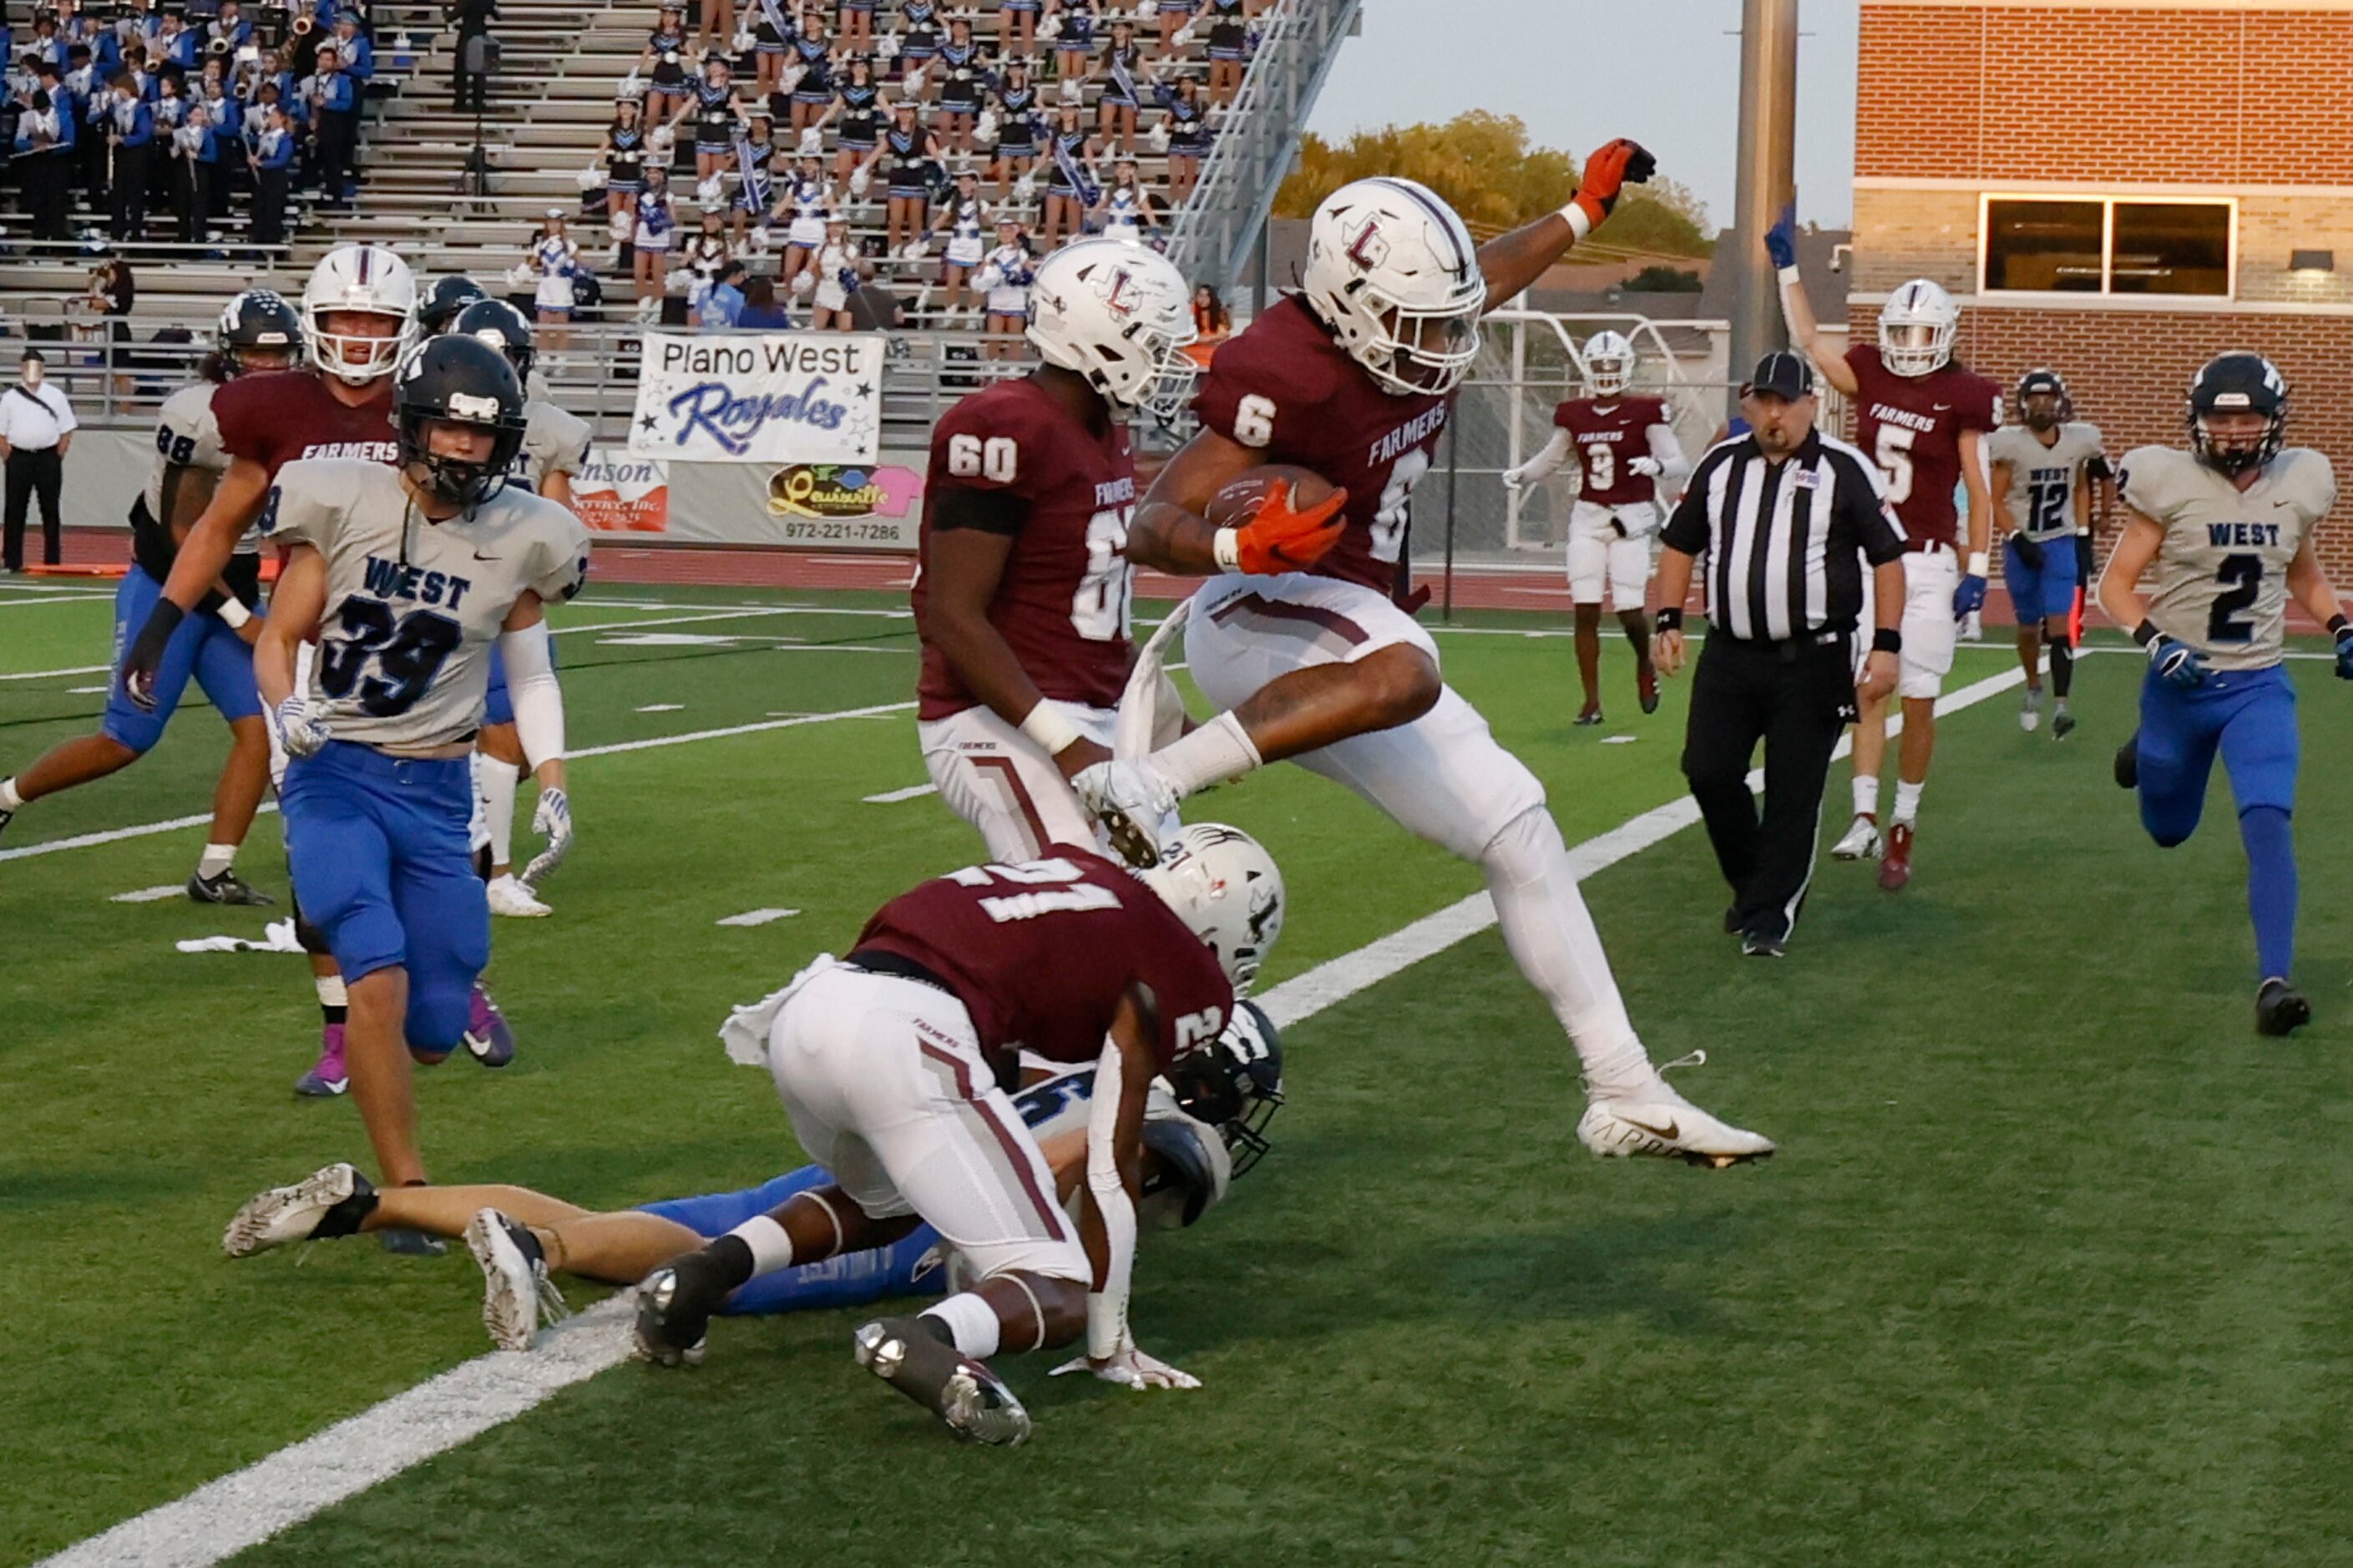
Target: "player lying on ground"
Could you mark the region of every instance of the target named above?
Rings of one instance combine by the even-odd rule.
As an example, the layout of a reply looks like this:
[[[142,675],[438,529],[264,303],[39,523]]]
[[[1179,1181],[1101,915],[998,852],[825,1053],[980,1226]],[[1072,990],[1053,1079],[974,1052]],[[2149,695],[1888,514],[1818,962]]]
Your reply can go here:
[[[177,626],[163,650],[150,705],[131,700],[118,668],[99,734],[74,738],[48,751],[15,777],[0,779],[0,828],[26,804],[126,769],[158,743],[192,678],[227,724],[233,739],[216,785],[210,834],[187,892],[196,902],[256,906],[271,901],[237,877],[233,866],[269,781],[269,743],[252,674],[251,640],[259,636],[259,556],[243,548],[233,556],[222,584]],[[133,560],[116,595],[115,648],[123,649],[159,597],[180,548],[229,462],[214,407],[216,393],[240,376],[286,370],[301,352],[301,323],[290,305],[272,291],[240,292],[225,306],[199,380],[173,393],[160,413],[153,469],[145,489],[131,505]]]
[[[1614,142],[1594,153],[1568,208],[1476,247],[1461,218],[1428,188],[1393,177],[1356,181],[1325,198],[1314,216],[1301,292],[1274,305],[1217,351],[1196,404],[1203,428],[1162,470],[1135,517],[1127,552],[1136,563],[1209,580],[1190,602],[1185,645],[1190,676],[1222,713],[1142,759],[1094,764],[1073,782],[1131,858],[1149,860],[1155,826],[1187,795],[1286,757],[1353,789],[1410,832],[1482,867],[1511,955],[1566,1029],[1578,1055],[1589,1100],[1577,1133],[1597,1155],[1669,1154],[1715,1166],[1770,1154],[1773,1142],[1704,1112],[1663,1082],[1629,1018],[1539,780],[1495,742],[1483,718],[1442,679],[1436,643],[1391,596],[1406,577],[1408,503],[1451,413],[1454,393],[1477,353],[1481,314],[1521,291],[1609,212],[1624,179],[1647,179],[1652,159],[1632,142]],[[1289,488],[1278,479],[1260,512],[1239,527],[1213,527],[1201,515],[1237,478],[1269,462],[1303,468],[1345,491],[1345,509],[1328,520],[1280,504]]]
[[[2197,829],[2218,750],[2229,776],[2248,863],[2248,896],[2258,955],[2257,1030],[2280,1037],[2311,1020],[2310,1003],[2290,984],[2299,884],[2290,826],[2301,747],[2293,686],[2284,669],[2285,607],[2290,597],[2335,637],[2337,676],[2353,679],[2353,629],[2316,560],[2312,532],[2333,505],[2337,489],[2329,459],[2315,449],[2282,447],[2290,393],[2277,367],[2259,354],[2232,352],[2210,360],[2195,375],[2189,396],[2189,450],[2147,446],[2126,454],[2116,477],[2126,521],[2099,584],[2102,609],[2148,651],[2138,731],[2116,757],[2116,782],[2138,791],[2142,825],[2161,847],[2178,847]],[[2157,592],[2144,601],[2137,583],[2153,565]]]
[[[819,1165],[807,1165],[753,1188],[657,1202],[631,1210],[596,1212],[531,1189],[509,1185],[427,1186],[378,1191],[349,1164],[335,1164],[295,1185],[258,1194],[230,1220],[222,1246],[237,1258],[291,1243],[398,1228],[466,1241],[484,1273],[484,1325],[500,1349],[528,1350],[543,1320],[562,1309],[548,1277],[559,1273],[606,1284],[634,1284],[663,1262],[833,1180]],[[1239,1090],[1242,1110],[1223,1127],[1212,1128],[1186,1114],[1168,1088],[1155,1082],[1147,1099],[1139,1218],[1149,1228],[1187,1227],[1223,1199],[1230,1181],[1250,1169],[1267,1147],[1262,1130],[1282,1103],[1280,1043],[1264,1013],[1245,1001],[1219,1041]],[[890,1246],[789,1268],[754,1279],[727,1297],[721,1312],[738,1316],[862,1304],[895,1297],[941,1293],[950,1284],[950,1250],[935,1228],[923,1225]],[[1024,1063],[1025,1088],[1011,1100],[1053,1173],[1058,1200],[1069,1210],[1084,1170],[1085,1131],[1095,1074]]]
[[[1189,1114],[1218,1126],[1240,1113],[1240,1091],[1217,1039],[1279,933],[1284,907],[1280,876],[1261,847],[1239,829],[1201,824],[1180,830],[1159,865],[1137,877],[1090,851],[1059,845],[1038,862],[973,867],[920,885],[878,911],[844,961],[821,956],[787,988],[731,1019],[731,1054],[766,1060],[801,1144],[839,1184],[798,1195],[650,1274],[638,1289],[639,1353],[668,1365],[700,1360],[710,1314],[754,1275],[894,1243],[921,1220],[935,1226],[969,1264],[977,1282],[915,1317],[878,1318],[855,1332],[856,1359],[969,1440],[1016,1444],[1028,1435],[1028,1414],[985,1358],[1086,1341],[1081,1366],[1129,1387],[1195,1387],[1196,1380],[1135,1348],[1126,1317],[1147,1086],[1165,1077]],[[999,1086],[1014,1080],[1014,1046],[1052,1063],[1096,1063],[1078,1225],[1052,1201],[1046,1161]]]
[[[2048,646],[2053,697],[2052,738],[2064,739],[2075,723],[2068,707],[2084,583],[2089,582],[2094,492],[2112,493],[2112,476],[2097,426],[2073,419],[2066,385],[2057,372],[2039,367],[2023,374],[2015,391],[2023,423],[2001,426],[1988,441],[1992,505],[2011,529],[2005,545],[2005,581],[2016,616],[2018,648],[2028,679],[2020,725],[2030,733],[2039,725],[2042,697],[2040,649]]]

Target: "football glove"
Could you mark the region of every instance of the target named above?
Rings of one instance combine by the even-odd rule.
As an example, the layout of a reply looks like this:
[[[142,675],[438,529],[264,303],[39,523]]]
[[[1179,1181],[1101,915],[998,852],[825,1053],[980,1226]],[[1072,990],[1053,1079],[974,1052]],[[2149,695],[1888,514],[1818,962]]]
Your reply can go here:
[[[1765,234],[1764,242],[1771,263],[1778,269],[1797,265],[1794,201],[1788,203]]]
[[[1573,199],[1585,212],[1592,226],[1598,227],[1610,214],[1624,184],[1647,183],[1656,170],[1655,157],[1635,142],[1619,138],[1609,142],[1590,155],[1585,164],[1579,188]]]
[[[2042,544],[2021,533],[2012,535],[2010,542],[2020,562],[2031,570],[2041,570],[2045,563],[2046,552]]]
[[[1504,470],[1502,474],[1501,478],[1504,488],[1508,491],[1515,491],[1524,488],[1527,483],[1527,478],[1524,470],[1516,468]]]
[[[1956,617],[1959,618],[1981,612],[1986,601],[1989,584],[1986,577],[1972,573],[1963,576],[1954,593],[1953,606]]]
[[[2159,677],[2174,686],[2184,689],[2195,688],[2204,678],[2208,670],[2202,655],[2170,636],[2160,636],[2148,646],[2148,656],[2152,668]],[[2341,642],[2338,656],[2340,673],[2344,672],[2346,655]]]
[[[2335,636],[2336,675],[2340,679],[2353,679],[2353,626],[2338,629]]]
[[[1346,490],[1336,489],[1322,501],[1301,511],[1291,508],[1291,485],[1280,479],[1270,486],[1250,521],[1238,530],[1235,541],[1241,571],[1254,574],[1272,574],[1311,567],[1335,544],[1345,531],[1345,521],[1340,514],[1347,500]]]
[[[1158,1388],[1187,1390],[1201,1387],[1199,1379],[1129,1345],[1099,1363],[1082,1356],[1052,1370],[1051,1377],[1080,1372],[1092,1372],[1097,1378],[1139,1391]]]
[[[142,710],[152,711],[156,705],[155,684],[165,648],[185,616],[183,608],[168,599],[158,599],[123,660],[121,678],[126,695]]]
[[[1647,455],[1634,457],[1627,463],[1628,471],[1641,477],[1656,478],[1662,471],[1661,464],[1656,458]]]
[[[315,716],[306,697],[297,694],[283,700],[272,712],[272,721],[278,731],[282,747],[290,757],[309,757],[318,752],[332,737],[330,728],[323,719]]]
[[[521,879],[533,889],[560,867],[573,846],[575,831],[566,792],[559,786],[542,789],[533,820],[533,831],[545,837],[545,847],[526,866]]]

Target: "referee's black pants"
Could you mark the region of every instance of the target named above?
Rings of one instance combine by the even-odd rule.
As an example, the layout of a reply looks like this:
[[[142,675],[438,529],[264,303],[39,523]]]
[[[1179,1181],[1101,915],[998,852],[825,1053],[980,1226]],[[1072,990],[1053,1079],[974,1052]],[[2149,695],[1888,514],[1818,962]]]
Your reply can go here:
[[[5,465],[5,511],[0,516],[0,558],[10,572],[24,569],[24,536],[27,521],[28,501],[37,493],[43,521],[45,563],[59,564],[61,551],[61,521],[59,509],[62,459],[55,447],[40,450],[11,449]]]
[[[1722,871],[1734,893],[1731,919],[1746,933],[1786,941],[1794,924],[1812,872],[1823,790],[1833,749],[1852,711],[1854,679],[1850,642],[1841,635],[1830,641],[1743,642],[1719,632],[1706,638],[1694,676],[1682,767],[1701,812]],[[1765,799],[1762,816],[1746,779],[1759,738],[1765,742]]]

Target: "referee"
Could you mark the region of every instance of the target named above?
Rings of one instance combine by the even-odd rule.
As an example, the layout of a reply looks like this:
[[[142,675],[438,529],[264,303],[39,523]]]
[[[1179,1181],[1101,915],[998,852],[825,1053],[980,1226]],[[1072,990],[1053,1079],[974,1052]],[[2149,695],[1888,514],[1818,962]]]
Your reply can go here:
[[[1704,555],[1709,635],[1694,677],[1682,764],[1734,899],[1725,921],[1750,956],[1781,957],[1811,877],[1823,785],[1840,731],[1856,716],[1855,631],[1864,605],[1875,597],[1877,623],[1860,687],[1865,698],[1893,690],[1901,643],[1904,531],[1883,501],[1876,469],[1859,449],[1816,430],[1812,373],[1802,357],[1784,351],[1766,355],[1741,393],[1747,434],[1715,447],[1701,460],[1662,534],[1664,549],[1656,574],[1655,654],[1659,669],[1673,676],[1683,662],[1683,609],[1696,562]],[[1746,778],[1758,738],[1767,743],[1762,820]],[[1865,561],[1874,578],[1866,595]]]

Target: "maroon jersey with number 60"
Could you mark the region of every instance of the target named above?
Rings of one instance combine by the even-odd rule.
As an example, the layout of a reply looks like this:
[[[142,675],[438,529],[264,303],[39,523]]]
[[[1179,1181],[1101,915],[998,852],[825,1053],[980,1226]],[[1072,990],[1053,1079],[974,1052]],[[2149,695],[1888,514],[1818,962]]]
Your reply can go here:
[[[1648,432],[1652,426],[1671,423],[1662,401],[1653,396],[1621,396],[1607,403],[1589,397],[1568,400],[1557,405],[1553,423],[1569,434],[1580,468],[1580,500],[1609,507],[1654,501],[1657,496],[1652,477],[1630,471],[1630,459],[1650,455]]]
[[[1394,588],[1409,517],[1407,498],[1427,469],[1451,412],[1451,395],[1393,395],[1382,390],[1294,296],[1266,310],[1241,333],[1218,347],[1193,405],[1205,428],[1261,454],[1265,463],[1299,465],[1347,490],[1345,533],[1313,571],[1388,593]]]
[[[1214,954],[1155,891],[1120,867],[1085,849],[1054,845],[1036,862],[977,865],[922,884],[888,903],[870,920],[856,945],[912,960],[948,984],[965,1004],[984,1049],[991,1054],[1019,1048],[1061,1063],[1098,1059],[1114,1016],[1131,981],[1149,986],[1156,1004],[1160,1032],[1155,1050],[1160,1068],[1220,1033],[1234,1004],[1231,989]]]
[[[1952,545],[1958,523],[1954,493],[1961,479],[1959,441],[1962,431],[1992,432],[2002,425],[2002,393],[1995,383],[1950,363],[1917,378],[1899,375],[1885,368],[1876,343],[1851,346],[1845,356],[1859,383],[1856,395],[1857,445],[1875,462],[1886,480],[1887,495],[1909,539]]]
[[[1100,436],[1075,419],[1031,380],[1004,381],[960,400],[937,425],[931,447],[919,542],[921,564],[910,598],[923,640],[918,718],[934,721],[978,703],[930,637],[926,618],[934,521],[950,492],[961,489],[1009,495],[1019,506],[997,510],[1013,530],[1013,543],[987,615],[1043,696],[1103,708],[1116,706],[1128,673],[1132,570],[1125,557],[1127,526],[1136,495],[1127,430],[1116,420]]]
[[[230,456],[261,463],[273,479],[285,462],[307,458],[351,458],[393,465],[398,461],[396,437],[391,417],[394,378],[386,374],[373,389],[374,395],[357,407],[342,402],[330,389],[322,374],[310,368],[237,377],[216,391],[212,405],[225,449]]]

